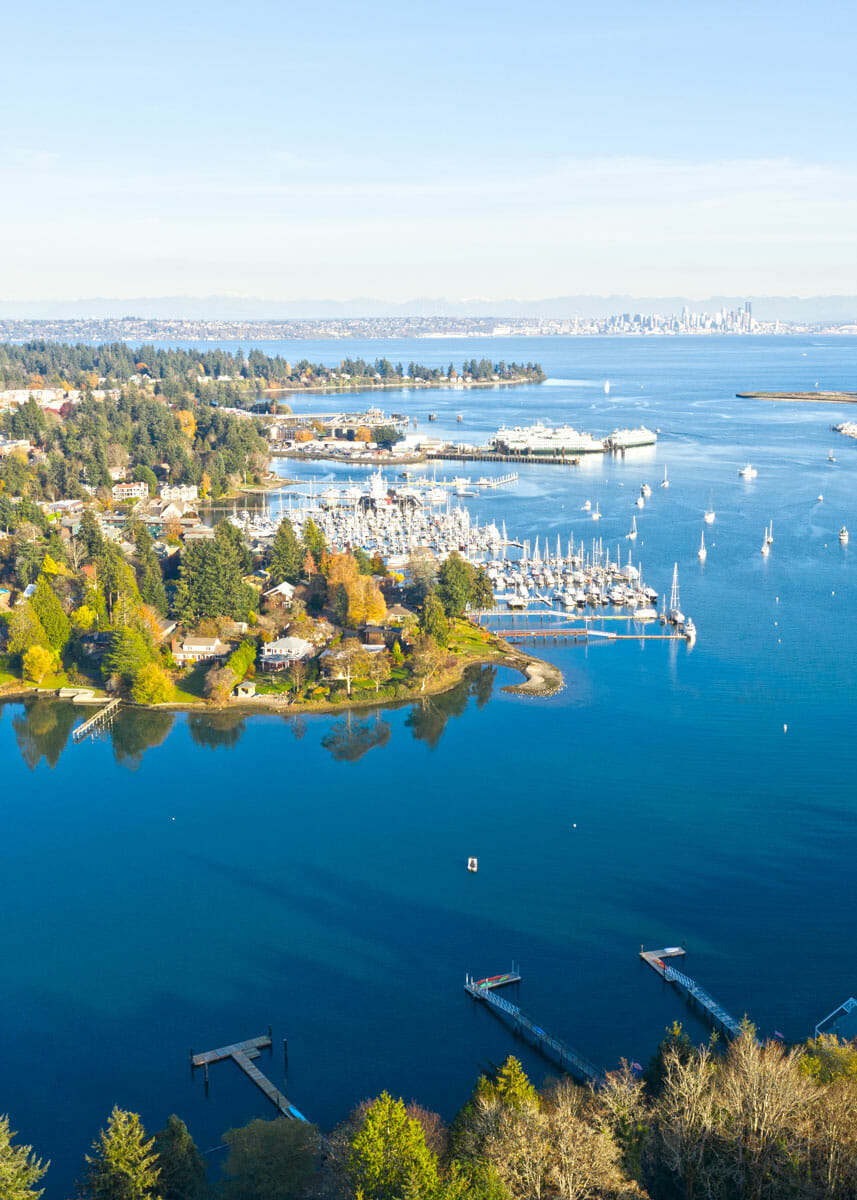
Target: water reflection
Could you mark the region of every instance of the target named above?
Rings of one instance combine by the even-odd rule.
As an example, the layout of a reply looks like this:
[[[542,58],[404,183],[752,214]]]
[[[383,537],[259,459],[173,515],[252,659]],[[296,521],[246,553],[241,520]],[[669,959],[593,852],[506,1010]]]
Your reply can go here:
[[[209,749],[224,748],[235,748],[245,730],[245,718],[240,712],[226,711],[198,714],[194,713],[188,716],[188,727],[191,738],[196,745]]]
[[[26,704],[23,713],[15,716],[12,722],[21,756],[31,769],[36,769],[43,757],[50,769],[55,767],[68,741],[72,729],[80,713],[68,704],[59,704],[49,699],[38,699]]]
[[[173,726],[175,718],[173,713],[162,710],[126,710],[120,709],[114,719],[110,731],[113,751],[116,762],[134,771],[139,766],[144,754],[148,749],[159,746],[165,741]]]
[[[413,705],[405,723],[416,739],[425,741],[433,750],[438,744],[451,717],[460,717],[466,709],[471,698],[475,699],[477,708],[481,710],[491,697],[496,677],[496,667],[484,666],[467,672],[462,682],[447,692],[427,698]]]
[[[380,712],[376,711],[368,717],[356,717],[350,712],[332,725],[321,741],[321,745],[338,761],[356,762],[372,749],[382,747],[388,743],[392,734],[392,728],[388,721],[380,719]]]
[[[71,741],[71,731],[89,714],[87,710],[52,698],[39,698],[27,702],[11,721],[21,756],[33,771],[43,760],[51,770]],[[469,668],[461,682],[444,694],[424,698],[410,705],[403,723],[415,739],[425,742],[433,749],[437,746],[450,719],[462,715],[471,701],[482,710],[492,695],[496,677],[496,667]],[[139,766],[146,751],[163,744],[175,725],[176,713],[157,709],[121,708],[108,729],[95,732],[95,740],[109,739],[116,763],[133,771]],[[329,724],[323,717],[320,744],[339,762],[356,762],[372,749],[382,748],[390,742],[394,728],[381,706],[368,714],[347,712]],[[204,749],[236,748],[249,722],[245,712],[227,710],[189,713],[186,724],[193,744]],[[316,724],[303,715],[285,717],[288,729],[299,742]]]

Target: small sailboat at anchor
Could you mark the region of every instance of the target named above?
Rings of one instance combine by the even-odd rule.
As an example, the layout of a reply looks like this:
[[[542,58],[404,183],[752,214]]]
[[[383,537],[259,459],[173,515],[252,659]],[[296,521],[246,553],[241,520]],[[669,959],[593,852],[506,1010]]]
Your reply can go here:
[[[704,563],[707,557],[707,551],[704,539],[704,531],[701,531],[701,537],[700,546],[697,553],[700,562]]]

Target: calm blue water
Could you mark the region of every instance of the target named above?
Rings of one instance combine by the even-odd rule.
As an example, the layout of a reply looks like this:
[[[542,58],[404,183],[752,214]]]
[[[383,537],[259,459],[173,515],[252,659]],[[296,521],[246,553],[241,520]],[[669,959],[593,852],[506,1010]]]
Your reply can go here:
[[[636,958],[640,945],[688,944],[687,968],[729,1009],[796,1039],[857,988],[857,934],[851,912],[857,825],[854,669],[855,551],[836,540],[843,522],[857,535],[857,445],[828,432],[847,410],[737,401],[737,389],[854,386],[853,340],[528,340],[502,341],[277,345],[283,353],[335,361],[345,353],[458,364],[464,356],[540,359],[552,379],[548,385],[492,392],[393,394],[386,406],[419,416],[438,411],[437,429],[477,440],[501,423],[561,418],[598,433],[641,420],[663,431],[657,449],[571,468],[521,468],[521,483],[470,502],[481,519],[506,520],[509,533],[622,542],[635,512],[640,533],[633,553],[653,585],[664,591],[678,561],[683,606],[699,627],[697,646],[638,641],[544,651],[565,670],[566,689],[551,700],[522,700],[500,692],[510,673],[483,671],[452,695],[359,718],[218,718],[123,714],[111,739],[70,748],[71,709],[46,704],[0,708],[1,799],[0,1104],[23,1139],[53,1161],[48,1196],[66,1196],[89,1143],[115,1103],[138,1110],[152,1130],[176,1110],[205,1149],[230,1125],[270,1114],[262,1097],[230,1064],[212,1067],[210,1099],[189,1076],[187,1053],[255,1035],[273,1024],[276,1047],[289,1038],[289,1095],[306,1115],[329,1127],[357,1101],[386,1087],[452,1116],[481,1068],[515,1049],[538,1080],[549,1070],[461,989],[465,971],[488,974],[522,963],[520,1001],[544,1025],[605,1066],[625,1056],[645,1061],[667,1024],[678,1018],[701,1040],[707,1032]],[[717,512],[704,568],[695,556],[710,494]],[[773,518],[775,542],[767,561],[759,553],[765,524]],[[641,513],[632,504],[645,479],[655,492]],[[585,498],[601,506],[600,527],[580,511]],[[749,459],[760,473],[748,484],[736,472]],[[281,1049],[262,1067],[281,1080]],[[357,473],[314,465],[316,477]],[[479,875],[464,871],[467,855],[479,855]],[[306,410],[336,405],[308,397]],[[671,487],[656,488],[667,464]]]

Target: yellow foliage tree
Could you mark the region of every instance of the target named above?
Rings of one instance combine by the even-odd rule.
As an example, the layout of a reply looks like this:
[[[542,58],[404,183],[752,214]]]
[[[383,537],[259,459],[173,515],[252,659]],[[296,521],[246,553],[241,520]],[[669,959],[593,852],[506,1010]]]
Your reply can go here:
[[[97,623],[97,614],[95,609],[84,603],[71,614],[71,619],[74,626],[82,632],[89,632],[94,629]]]
[[[188,410],[178,410],[176,414],[181,426],[182,431],[191,443],[195,435],[197,426],[193,413]]]
[[[354,440],[357,441],[367,443],[372,440],[371,430],[365,426],[359,426],[355,433]]]
[[[209,494],[211,487],[211,479],[207,472],[203,472],[200,484],[200,496],[205,497]]]
[[[350,623],[354,625],[373,624],[382,621],[386,614],[386,603],[377,585],[369,576],[359,576],[353,580],[345,582],[349,602],[348,615]]]
[[[23,655],[23,666],[24,676],[36,683],[40,683],[49,672],[53,669],[55,661],[54,653],[42,646],[37,644],[30,647]]]
[[[346,586],[357,581],[359,571],[356,559],[349,553],[328,555],[327,570],[328,588],[331,593],[340,582]]]

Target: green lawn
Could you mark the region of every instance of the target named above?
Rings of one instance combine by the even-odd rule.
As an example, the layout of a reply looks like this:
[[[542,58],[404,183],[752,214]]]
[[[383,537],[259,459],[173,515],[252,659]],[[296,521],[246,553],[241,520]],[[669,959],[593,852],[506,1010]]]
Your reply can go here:
[[[204,698],[204,680],[206,671],[210,664],[202,663],[195,666],[186,674],[180,676],[174,685],[169,699],[171,702],[184,704],[197,703]]]

